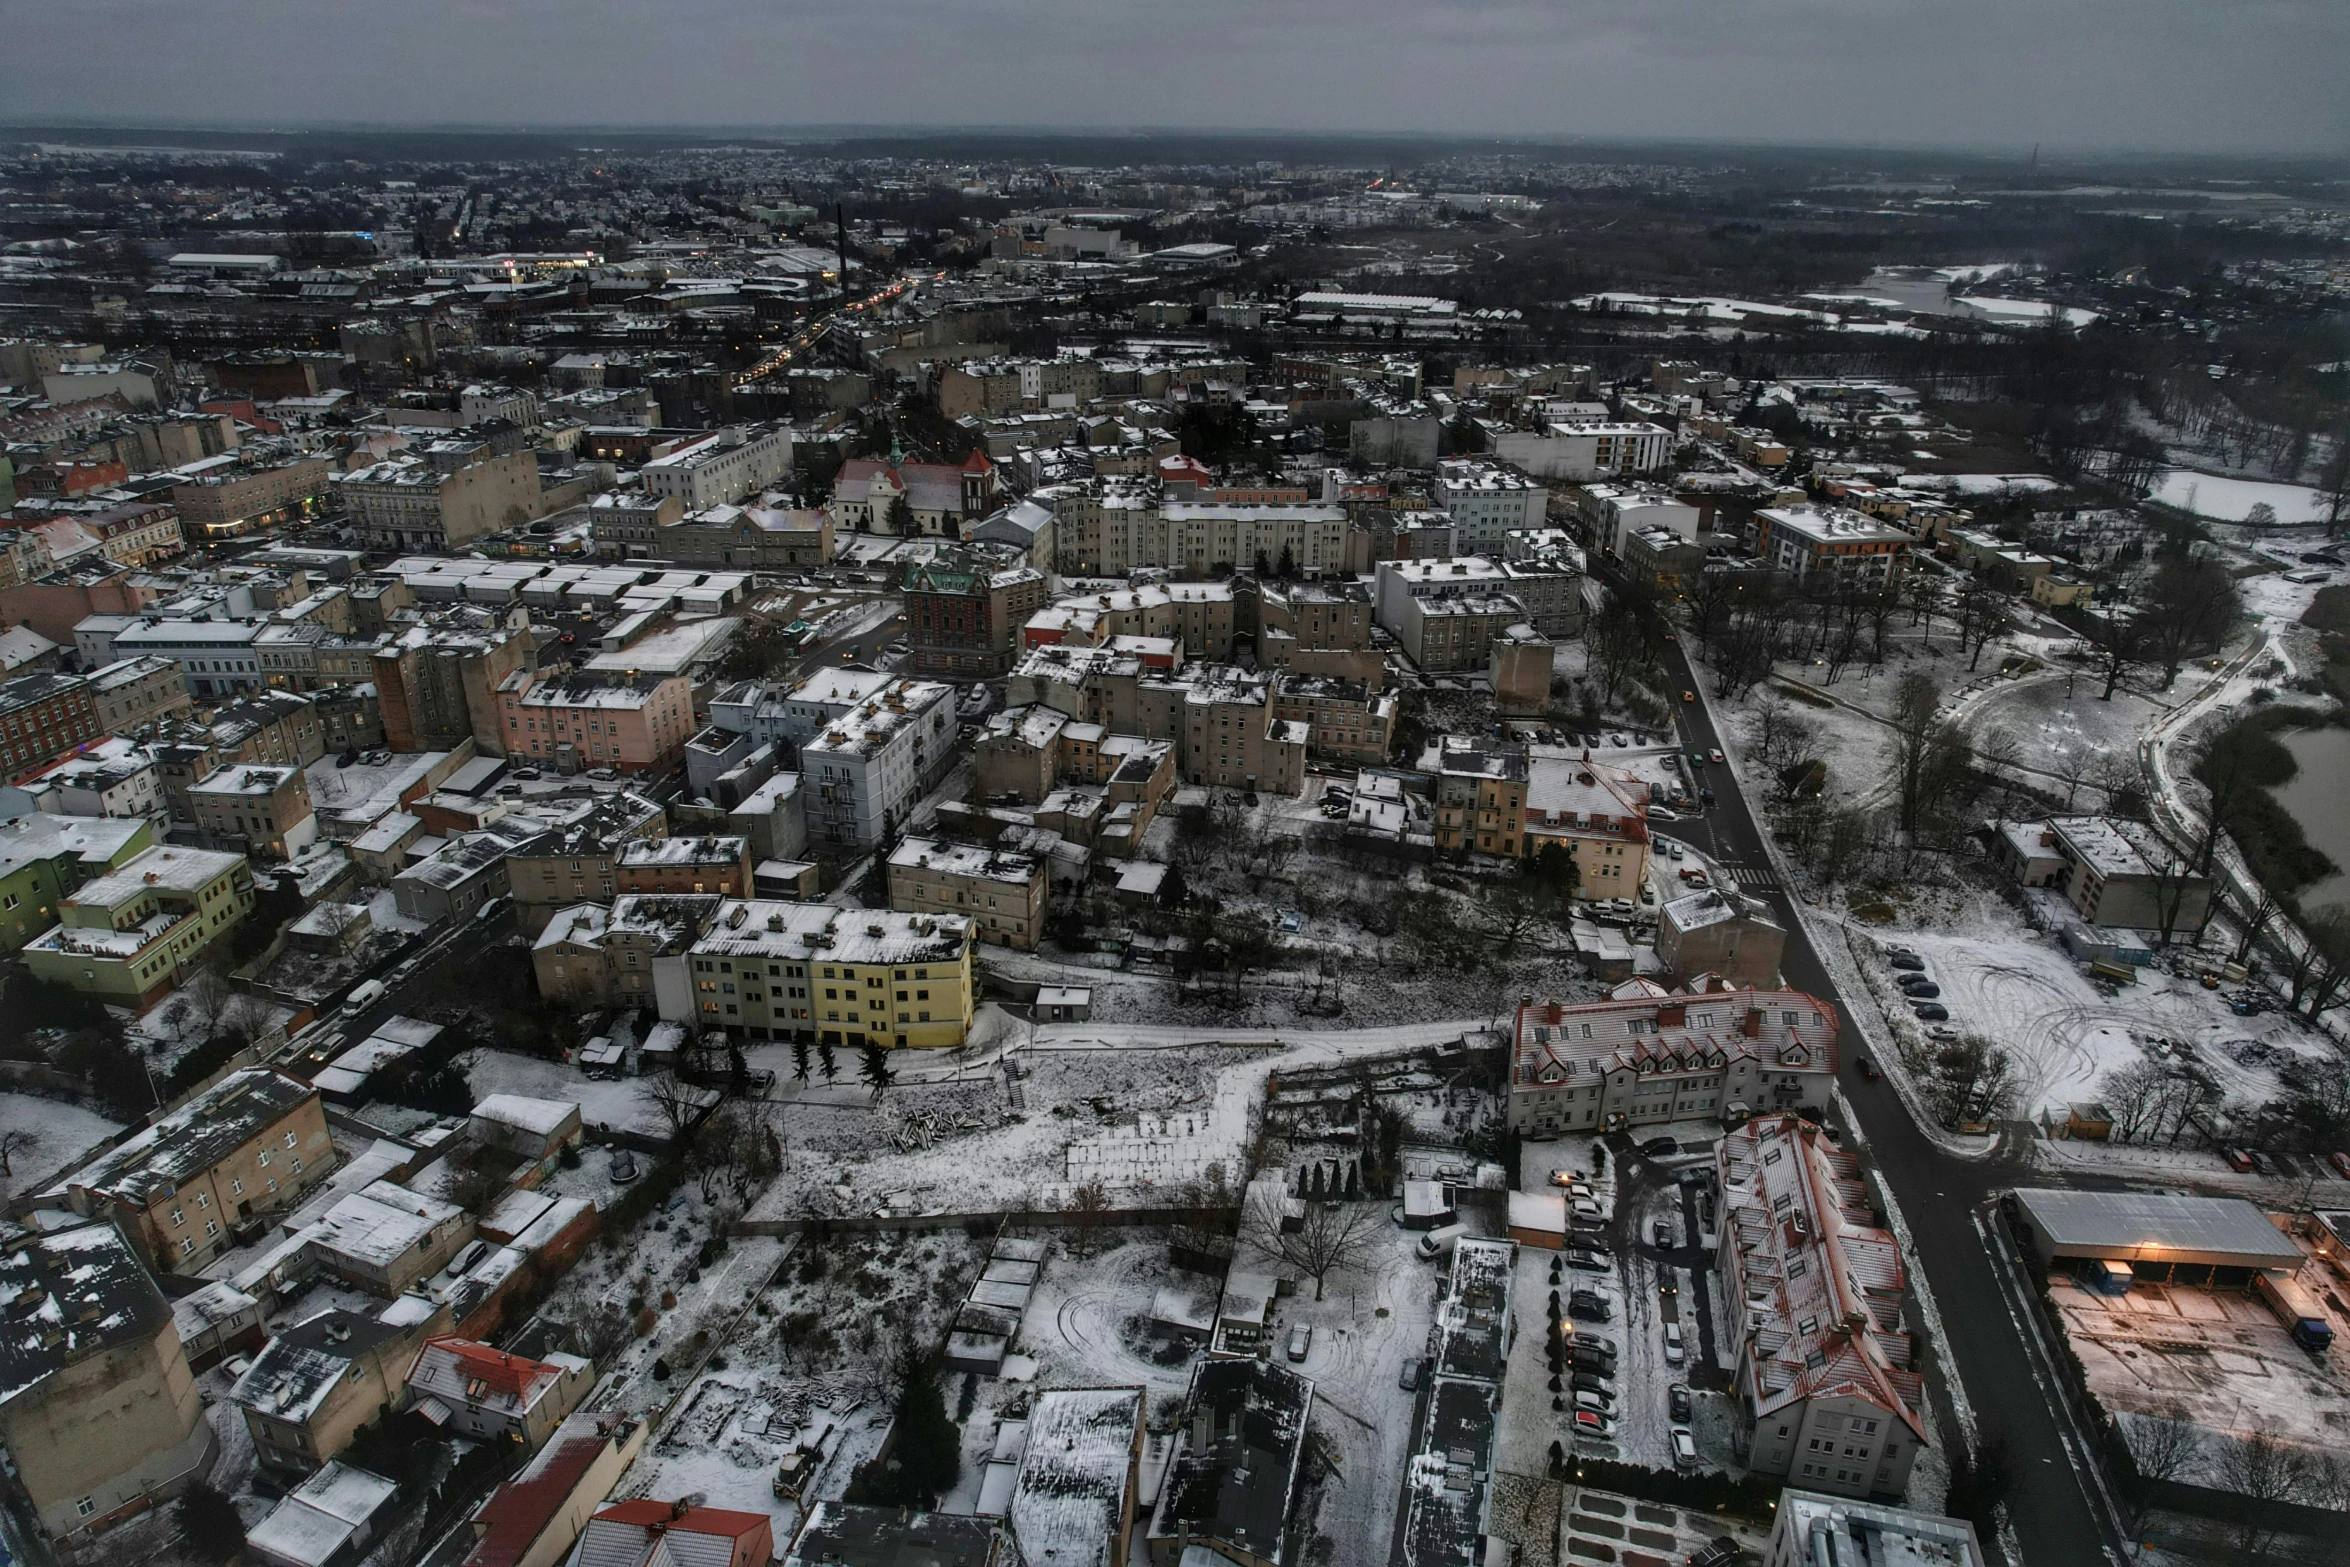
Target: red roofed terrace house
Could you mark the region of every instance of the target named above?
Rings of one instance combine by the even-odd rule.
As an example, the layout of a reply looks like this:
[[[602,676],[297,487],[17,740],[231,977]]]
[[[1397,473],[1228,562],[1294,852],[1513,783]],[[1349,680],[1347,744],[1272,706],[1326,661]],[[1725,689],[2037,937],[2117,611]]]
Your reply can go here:
[[[1895,1237],[1872,1221],[1869,1195],[1855,1158],[1798,1116],[1773,1114],[1726,1133],[1716,1147],[1722,1214],[1717,1265],[1738,1331],[1735,1381],[1749,1424],[1746,1459],[1749,1469],[1819,1493],[1899,1500],[1916,1454],[1924,1441],[1922,1380],[1911,1367],[1911,1340],[1899,1327],[1904,1271]]]
[[[775,1553],[771,1519],[768,1515],[694,1506],[684,1501],[666,1502],[646,1499],[620,1503],[596,1513],[585,1530],[570,1567],[765,1567]]]
[[[1834,1079],[1838,1020],[1834,1007],[1798,990],[1745,988],[1703,973],[1677,991],[1639,977],[1619,984],[1600,1002],[1564,1004],[1523,999],[1516,1009],[1509,1100],[1510,1127],[1522,1133],[1600,1130],[1702,1116],[1733,1124],[1750,1114],[1825,1107]]]
[[[585,1358],[558,1352],[539,1360],[515,1355],[472,1340],[445,1335],[425,1342],[405,1378],[416,1410],[444,1429],[474,1437],[518,1439],[528,1451],[538,1449],[594,1386],[593,1365]]]
[[[462,1567],[554,1567],[566,1559],[592,1514],[609,1495],[644,1444],[645,1422],[634,1417],[607,1412],[575,1414],[565,1419],[546,1444],[512,1479],[503,1482],[472,1518],[474,1544]]]

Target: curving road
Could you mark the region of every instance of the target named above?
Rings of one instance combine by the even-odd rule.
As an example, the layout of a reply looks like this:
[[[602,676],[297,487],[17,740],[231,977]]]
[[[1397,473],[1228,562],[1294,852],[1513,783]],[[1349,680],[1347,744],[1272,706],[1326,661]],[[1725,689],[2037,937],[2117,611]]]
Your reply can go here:
[[[2060,1414],[2048,1406],[2004,1288],[1972,1217],[2002,1189],[2037,1178],[2011,1158],[1969,1159],[1948,1152],[1917,1127],[1888,1081],[1861,1077],[1848,1048],[1839,1063],[1840,1086],[1869,1143],[1869,1151],[1910,1227],[1914,1257],[1937,1301],[1946,1341],[1931,1347],[1938,1362],[1956,1375],[1985,1435],[2003,1441],[2015,1483],[2006,1500],[2021,1561],[2033,1567],[2069,1567],[2119,1557],[2108,1516],[2072,1460]],[[1787,982],[1849,1011],[1867,1000],[1844,998],[1811,944],[1792,894],[1778,887],[1756,818],[1727,767],[1696,768],[1716,792],[1716,807],[1669,829],[1738,873],[1742,891],[1768,905],[1787,933],[1782,969]],[[1706,701],[1681,706],[1678,721],[1684,747],[1707,751],[1722,744]],[[1671,689],[1700,690],[1699,679],[1677,641],[1661,649]],[[1961,1428],[1945,1393],[1937,1396],[1937,1418],[1946,1442]]]

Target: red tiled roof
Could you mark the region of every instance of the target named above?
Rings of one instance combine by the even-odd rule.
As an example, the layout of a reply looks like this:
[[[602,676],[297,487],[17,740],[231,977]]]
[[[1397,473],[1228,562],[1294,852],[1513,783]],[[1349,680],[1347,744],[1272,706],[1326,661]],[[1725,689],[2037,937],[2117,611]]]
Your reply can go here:
[[[658,1524],[673,1532],[679,1532],[738,1537],[771,1525],[767,1515],[703,1507],[689,1508],[680,1516],[674,1503],[643,1499],[616,1504],[595,1514],[594,1519],[648,1527]]]
[[[512,1567],[538,1539],[563,1506],[576,1485],[607,1445],[602,1438],[575,1438],[564,1442],[542,1461],[536,1476],[503,1484],[475,1518],[486,1528],[465,1560],[464,1567]]]

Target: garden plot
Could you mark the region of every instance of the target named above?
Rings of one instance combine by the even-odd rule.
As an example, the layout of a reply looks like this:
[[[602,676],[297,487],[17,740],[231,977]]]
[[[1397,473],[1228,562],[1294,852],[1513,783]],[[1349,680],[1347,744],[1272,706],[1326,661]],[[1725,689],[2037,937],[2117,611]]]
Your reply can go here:
[[[2246,1018],[2233,1015],[2221,994],[2154,969],[2141,969],[2138,982],[2109,997],[2101,994],[2061,949],[2022,938],[1997,943],[1976,938],[1917,935],[1907,941],[1927,962],[1927,975],[1940,986],[1953,1030],[1982,1033],[2009,1051],[2021,1068],[2015,1113],[2035,1120],[2049,1112],[2061,1119],[2069,1102],[2096,1098],[2099,1085],[2109,1071],[2147,1059],[2142,1041],[2157,1037],[2186,1041],[2228,1098],[2262,1102],[2282,1092],[2271,1060],[2245,1061],[2239,1043],[2250,1039],[2293,1054],[2313,1044],[2298,1021],[2279,1011]]]
[[[801,1518],[798,1503],[774,1495],[773,1479],[783,1457],[806,1446],[822,1455],[811,1491],[837,1497],[856,1465],[877,1449],[890,1421],[890,1406],[857,1379],[790,1376],[724,1356],[689,1391],[662,1430],[625,1475],[611,1500],[670,1499],[699,1494],[708,1506],[768,1515],[778,1539],[787,1539]]]
[[[1032,1051],[1018,1057],[1016,1083],[995,1074],[891,1088],[877,1105],[864,1091],[812,1090],[789,1099],[776,1120],[802,1178],[776,1183],[757,1207],[761,1217],[870,1212],[885,1204],[895,1211],[963,1213],[1058,1205],[1080,1184],[1100,1180],[1113,1207],[1148,1205],[1218,1160],[1237,1173],[1264,1079],[1275,1057],[1266,1050],[1211,1045],[1186,1049]],[[908,1115],[920,1109],[951,1130],[909,1150],[899,1141]],[[983,1130],[958,1131],[963,1120],[982,1123]]]

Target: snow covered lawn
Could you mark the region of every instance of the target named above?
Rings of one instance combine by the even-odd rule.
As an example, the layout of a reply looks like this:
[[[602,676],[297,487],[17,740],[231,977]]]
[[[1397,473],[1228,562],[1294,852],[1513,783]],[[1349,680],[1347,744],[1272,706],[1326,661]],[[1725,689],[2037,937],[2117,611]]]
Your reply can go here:
[[[601,1127],[658,1137],[668,1131],[641,1079],[590,1079],[570,1064],[493,1048],[474,1051],[467,1059],[466,1076],[476,1101],[498,1092],[573,1102],[580,1105],[582,1122],[591,1135]]]
[[[12,1091],[0,1091],[0,1134],[24,1139],[12,1148],[7,1176],[0,1176],[0,1188],[14,1193],[32,1190],[82,1162],[124,1129],[123,1125],[79,1104]]]
[[[2255,505],[2266,504],[2273,509],[2279,523],[2288,524],[2323,521],[2326,504],[2317,490],[2304,486],[2242,479],[2181,469],[2164,471],[2148,499],[2181,510],[2195,516],[2230,522],[2242,521]]]

